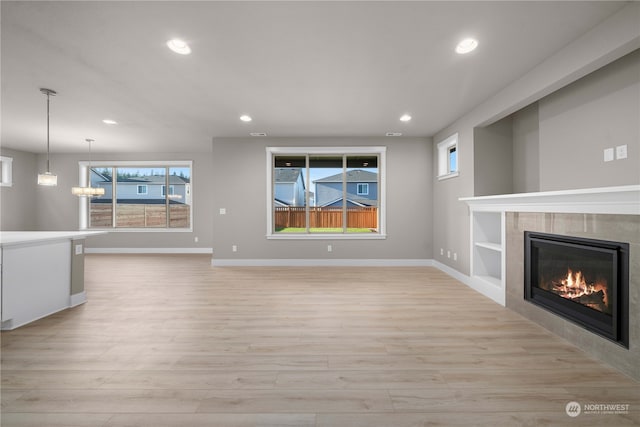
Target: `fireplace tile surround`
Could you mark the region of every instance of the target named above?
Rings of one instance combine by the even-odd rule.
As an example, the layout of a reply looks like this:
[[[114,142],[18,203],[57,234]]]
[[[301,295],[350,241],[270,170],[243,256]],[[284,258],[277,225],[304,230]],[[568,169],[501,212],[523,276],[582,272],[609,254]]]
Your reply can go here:
[[[506,212],[505,220],[506,248],[506,306],[570,342],[596,358],[605,362],[640,382],[640,215],[560,213],[528,212]],[[578,325],[524,300],[524,231],[530,231],[578,237],[626,242],[630,244],[629,275],[629,350],[589,331]]]

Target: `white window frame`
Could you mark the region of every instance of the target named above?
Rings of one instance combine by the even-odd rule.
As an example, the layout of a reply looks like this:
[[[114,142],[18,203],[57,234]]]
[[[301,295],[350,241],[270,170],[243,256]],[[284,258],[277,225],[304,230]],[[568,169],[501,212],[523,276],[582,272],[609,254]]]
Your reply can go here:
[[[148,195],[148,185],[144,184],[138,184],[136,185],[137,189],[137,195]],[[141,192],[141,188],[145,190]]]
[[[12,178],[12,167],[13,159],[12,157],[0,156],[1,169],[0,186],[4,186],[11,187],[13,183]]]
[[[121,228],[115,227],[99,228],[101,227],[91,228],[88,226],[89,204],[89,198],[85,197],[79,197],[79,230],[105,230],[118,233],[129,232],[153,232],[157,233],[188,232],[193,232],[193,216],[194,208],[193,197],[191,197],[189,227],[181,228]],[[172,160],[170,161],[92,161],[90,165],[92,169],[106,167],[189,167],[191,171],[190,183],[188,185],[187,193],[193,195],[193,161],[189,160],[182,161]],[[89,161],[79,161],[79,186],[89,186]],[[117,197],[117,194],[113,196]]]
[[[458,141],[458,133],[456,133],[437,144],[438,172],[437,180],[443,180],[459,176],[460,164],[460,151]],[[456,170],[452,171],[450,160],[450,152],[453,147],[456,151]]]
[[[369,195],[369,184],[367,183],[356,183],[356,194],[359,195]],[[364,191],[360,191],[361,185],[363,189],[366,189]]]
[[[266,238],[276,240],[367,240],[386,239],[386,146],[360,146],[358,147],[266,147],[266,200],[267,212],[266,225],[267,229]],[[374,154],[378,156],[378,195],[379,226],[377,233],[299,233],[275,233],[273,229],[273,173],[274,167],[273,160],[276,155],[361,155],[363,154]]]

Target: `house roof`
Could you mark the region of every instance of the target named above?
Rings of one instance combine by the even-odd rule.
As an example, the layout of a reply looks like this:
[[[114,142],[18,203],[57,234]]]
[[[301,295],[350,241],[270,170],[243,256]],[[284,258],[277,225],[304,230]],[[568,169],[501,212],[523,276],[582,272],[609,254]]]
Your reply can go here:
[[[351,197],[347,197],[347,203],[351,203],[357,206],[362,207],[377,207],[377,200],[373,199],[359,199]],[[344,198],[340,197],[335,199],[317,206],[322,207],[330,206],[339,202],[341,203]]]
[[[298,178],[301,178],[301,168],[274,168],[274,182],[279,183],[293,183],[297,182]],[[301,180],[304,186],[304,179]]]
[[[371,172],[358,169],[347,171],[347,182],[378,182],[378,174]],[[312,181],[315,183],[320,183],[324,182],[328,183],[333,182],[342,182],[342,173],[341,173],[330,176]]]
[[[135,177],[123,178],[125,177],[118,177],[117,182],[120,183],[130,183],[153,184],[160,184],[164,185],[166,182],[165,176],[157,176],[153,176]],[[186,184],[190,182],[189,178],[186,178],[175,175],[169,175],[169,185]],[[103,178],[105,182],[111,182],[111,178],[98,173],[96,174]]]

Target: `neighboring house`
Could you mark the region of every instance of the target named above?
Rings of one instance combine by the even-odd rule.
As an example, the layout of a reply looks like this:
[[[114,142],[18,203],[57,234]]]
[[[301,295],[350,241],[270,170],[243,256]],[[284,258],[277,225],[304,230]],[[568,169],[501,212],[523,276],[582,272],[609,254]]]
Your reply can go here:
[[[301,168],[275,168],[274,173],[274,204],[279,207],[292,206],[305,206],[305,187],[304,180]]]
[[[125,178],[119,177],[117,181],[117,200],[121,203],[143,201],[148,204],[157,203],[165,203],[165,199],[167,192],[165,176],[145,176],[143,177]],[[172,203],[178,203],[191,204],[191,198],[190,179],[174,175],[170,175],[168,194]],[[91,181],[91,185],[105,188],[105,195],[98,199],[103,202],[109,201],[113,198],[112,191],[112,182],[110,177],[101,174],[92,170]]]
[[[376,207],[378,204],[378,177],[377,173],[357,169],[355,170],[350,170],[346,172],[347,191],[347,207],[361,207],[372,206]],[[316,206],[323,207],[340,207],[343,203],[343,180],[342,173],[338,174],[313,181],[315,185]]]

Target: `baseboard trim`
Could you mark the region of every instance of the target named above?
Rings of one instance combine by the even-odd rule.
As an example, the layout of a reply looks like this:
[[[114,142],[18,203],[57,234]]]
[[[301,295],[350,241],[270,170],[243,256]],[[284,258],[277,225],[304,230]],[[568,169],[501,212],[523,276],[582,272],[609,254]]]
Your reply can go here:
[[[477,292],[489,298],[499,304],[505,307],[505,300],[504,291],[501,289],[486,283],[478,279],[473,278],[462,273],[446,265],[434,260],[433,262],[435,267],[459,281],[466,285]]]
[[[84,303],[86,303],[87,299],[85,290],[76,294],[72,294],[70,297],[70,303],[69,307],[75,307]]]
[[[211,262],[212,267],[267,267],[271,266],[282,267],[317,267],[330,266],[341,267],[373,267],[377,266],[390,267],[429,267],[433,265],[433,260],[427,259],[217,259],[213,258]]]
[[[90,254],[213,254],[213,248],[85,248],[85,253]]]

